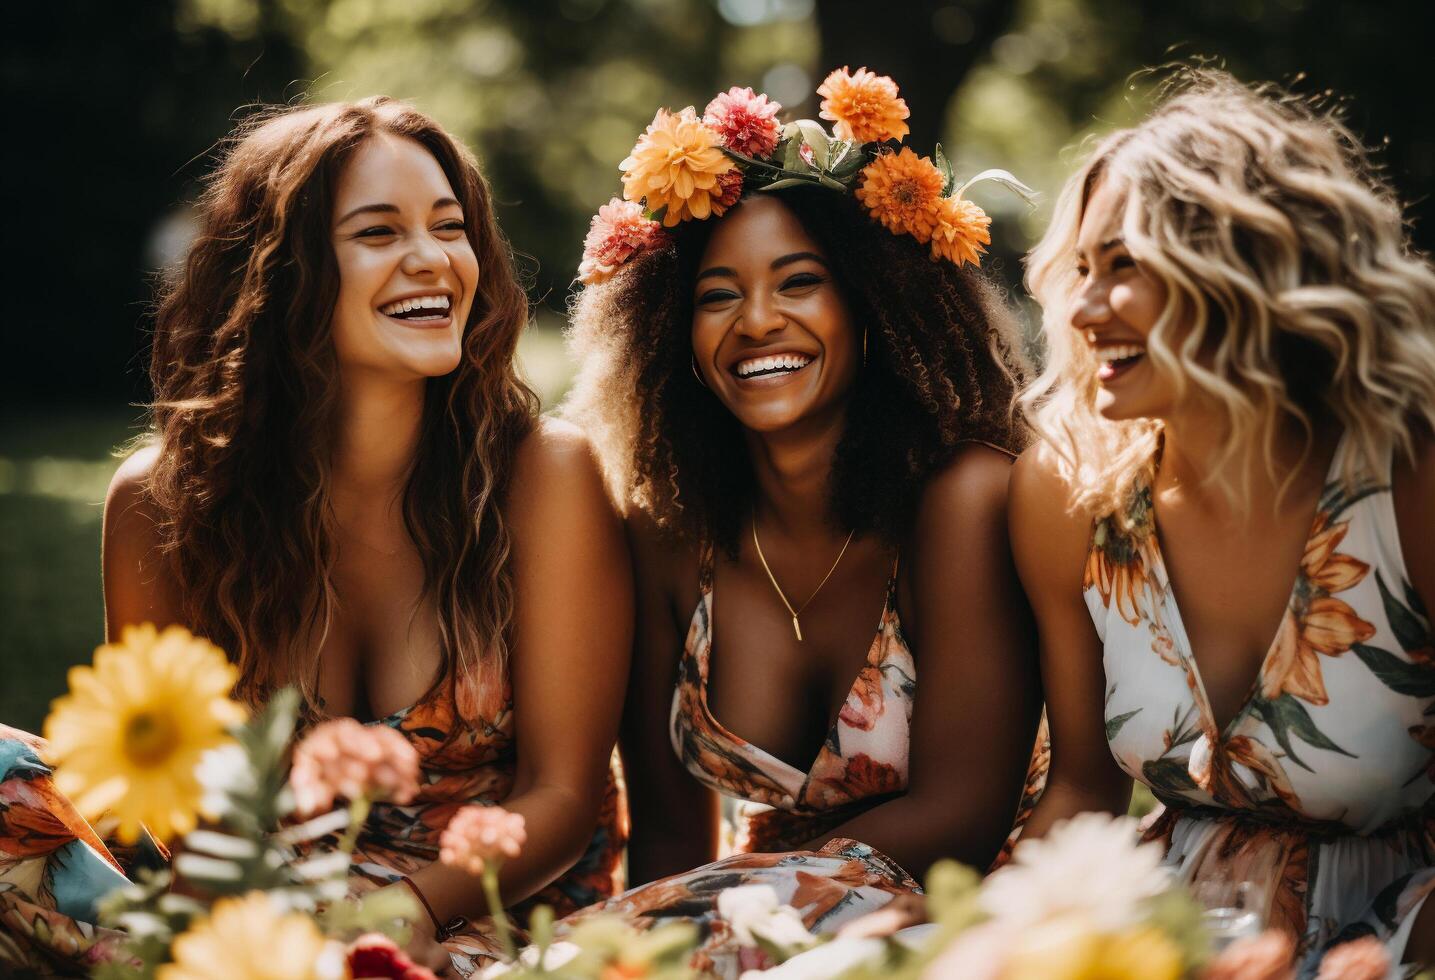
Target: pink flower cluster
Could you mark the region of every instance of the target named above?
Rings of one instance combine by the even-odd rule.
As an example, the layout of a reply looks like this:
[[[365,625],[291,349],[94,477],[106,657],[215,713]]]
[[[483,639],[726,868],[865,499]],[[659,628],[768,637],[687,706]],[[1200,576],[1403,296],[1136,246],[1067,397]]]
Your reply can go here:
[[[643,207],[639,203],[613,198],[599,209],[591,222],[590,229],[585,239],[583,256],[579,268],[579,280],[586,285],[594,285],[608,280],[639,251],[662,247],[670,238],[659,222],[646,217]]]
[[[750,88],[733,87],[728,92],[717,95],[704,110],[703,123],[719,135],[725,147],[754,158],[771,156],[776,149],[780,139],[780,128],[775,117],[782,108],[780,104],[769,100],[766,95],[757,94]]]
[[[1365,936],[1336,946],[1324,954],[1321,960],[1317,980],[1383,980],[1389,973],[1391,967],[1390,958],[1384,944],[1373,936]]]
[[[487,863],[517,857],[526,841],[525,819],[521,814],[510,812],[498,806],[473,805],[464,807],[453,816],[440,837],[440,858],[444,864],[461,869],[473,875],[481,874]]]
[[[364,725],[351,718],[338,718],[319,724],[302,739],[296,749],[290,779],[299,812],[305,816],[331,810],[337,797],[352,800],[362,796],[372,801],[381,800],[402,804],[412,802],[419,790],[419,758],[416,750],[400,732],[383,725]]]

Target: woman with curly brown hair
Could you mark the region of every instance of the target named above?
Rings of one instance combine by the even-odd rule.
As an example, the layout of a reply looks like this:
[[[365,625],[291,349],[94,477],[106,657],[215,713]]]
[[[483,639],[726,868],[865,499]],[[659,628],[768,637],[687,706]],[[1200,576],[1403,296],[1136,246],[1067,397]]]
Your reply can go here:
[[[1051,228],[1030,258],[1029,282],[1045,309],[1046,370],[1021,399],[1044,441],[1020,460],[1013,477],[1012,530],[1018,564],[1038,619],[1053,744],[1052,780],[1027,830],[1034,834],[1081,810],[1125,811],[1135,777],[1166,806],[1146,834],[1167,847],[1168,861],[1222,920],[1278,928],[1297,944],[1308,977],[1331,945],[1373,933],[1395,959],[1435,960],[1435,726],[1435,672],[1429,611],[1435,598],[1435,269],[1410,246],[1397,198],[1369,171],[1360,143],[1337,119],[1270,90],[1252,90],[1222,73],[1188,72],[1148,119],[1103,141],[1062,192]]]
[[[984,868],[995,859],[1016,818],[1041,711],[1030,622],[1006,545],[1005,500],[1011,459],[1025,438],[1008,409],[1022,368],[1014,319],[981,275],[927,249],[939,234],[901,210],[914,200],[940,231],[959,218],[977,226],[959,245],[978,249],[985,218],[959,196],[949,217],[936,164],[894,146],[901,133],[853,131],[830,140],[814,122],[777,129],[768,100],[736,88],[715,100],[704,116],[661,113],[625,165],[630,198],[641,191],[648,213],[665,206],[666,232],[633,201],[605,205],[590,234],[571,336],[584,365],[566,411],[594,437],[615,493],[625,502],[638,577],[638,634],[621,741],[632,809],[631,877],[644,882],[710,862],[724,850],[751,852],[631,892],[617,903],[633,914],[691,914],[719,882],[767,882],[805,911],[808,927],[827,929],[901,891],[941,855]],[[719,843],[718,794],[737,800],[736,841]],[[827,85],[889,85],[895,111],[906,112],[888,79],[837,72]],[[919,233],[885,231],[873,215]]]
[[[611,894],[624,840],[615,785],[608,771],[631,640],[632,601],[626,545],[586,441],[568,424],[538,420],[536,397],[516,376],[512,357],[529,308],[473,157],[430,119],[399,102],[377,98],[283,112],[240,127],[207,185],[199,237],[162,297],[153,345],[153,443],[127,459],[113,481],[104,517],[104,583],[109,633],[140,622],[180,623],[227,650],[240,668],[239,694],[255,703],[287,684],[303,694],[306,720],[345,715],[396,729],[419,750],[423,789],[410,807],[376,804],[355,849],[352,878],[356,891],[385,885],[413,891],[434,921],[416,931],[415,949],[466,974],[493,946],[479,927],[450,921],[485,909],[480,882],[435,860],[446,818],[464,803],[502,803],[526,818],[530,845],[503,868],[502,892],[511,902],[537,895],[562,911]]]

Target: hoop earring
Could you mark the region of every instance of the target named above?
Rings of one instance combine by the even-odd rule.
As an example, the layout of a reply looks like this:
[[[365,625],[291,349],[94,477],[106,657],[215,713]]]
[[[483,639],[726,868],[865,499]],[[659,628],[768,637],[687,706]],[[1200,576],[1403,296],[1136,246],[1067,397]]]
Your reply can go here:
[[[862,363],[865,368],[868,362],[868,330],[864,327],[862,338]]]
[[[696,364],[695,353],[690,356],[690,364],[693,375],[698,383],[704,388],[708,388]]]

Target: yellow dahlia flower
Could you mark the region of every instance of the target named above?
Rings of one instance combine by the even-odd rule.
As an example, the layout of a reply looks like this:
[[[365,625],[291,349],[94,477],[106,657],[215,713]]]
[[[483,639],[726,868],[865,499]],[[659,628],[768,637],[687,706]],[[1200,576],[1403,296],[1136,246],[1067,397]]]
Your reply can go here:
[[[898,96],[898,88],[890,77],[878,75],[862,67],[853,75],[845,67],[830,73],[816,92],[823,97],[820,107],[820,117],[834,122],[833,132],[837,137],[862,143],[883,141],[891,139],[901,140],[910,130],[904,121],[911,115],[905,101]]]
[[[718,178],[734,169],[735,163],[722,152],[719,136],[696,116],[695,111],[690,107],[675,115],[661,109],[631,152],[620,164],[625,199],[635,202],[646,201],[647,211],[654,212],[665,208],[663,225],[673,226],[684,220],[722,214],[726,207],[719,201],[722,193]]]
[[[195,772],[202,753],[231,741],[225,729],[244,720],[245,710],[228,696],[239,674],[218,648],[175,625],[160,631],[150,624],[124,629],[121,642],[99,647],[92,666],[74,666],[68,674],[69,693],[55,700],[44,726],[57,787],[71,798],[81,813],[92,820],[105,813],[118,819],[118,836],[126,843],[137,841],[142,824],[163,841],[193,829],[204,792]]]
[[[981,255],[991,240],[989,230],[991,219],[979,206],[959,196],[941,199],[938,214],[938,221],[931,240],[932,258],[949,260],[959,266],[965,263],[979,265]]]
[[[882,153],[864,168],[855,195],[873,217],[894,234],[909,234],[925,245],[930,240],[939,223],[942,200],[943,177],[931,160],[917,155],[909,148],[904,147],[897,153]]]
[[[1091,964],[1086,975],[1089,980],[1180,980],[1183,973],[1181,951],[1174,942],[1158,929],[1146,926],[1109,937]]]
[[[159,967],[157,980],[326,980],[344,975],[342,951],[329,945],[311,918],[300,912],[279,913],[266,893],[254,891],[242,897],[217,899],[209,916],[178,937],[173,943],[173,962]]]

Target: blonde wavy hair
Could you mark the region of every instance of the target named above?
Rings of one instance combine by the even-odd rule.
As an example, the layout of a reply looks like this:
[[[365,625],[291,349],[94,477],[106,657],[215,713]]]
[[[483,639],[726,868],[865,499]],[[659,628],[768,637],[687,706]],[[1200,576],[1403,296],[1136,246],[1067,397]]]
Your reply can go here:
[[[1334,111],[1320,109],[1271,86],[1247,87],[1220,70],[1184,69],[1168,81],[1160,106],[1143,123],[1104,138],[1062,190],[1048,231],[1028,257],[1027,286],[1044,308],[1045,369],[1017,398],[1021,411],[1062,460],[1077,508],[1098,515],[1118,512],[1130,486],[1154,461],[1163,428],[1158,420],[1107,421],[1096,410],[1095,356],[1069,324],[1069,308],[1077,283],[1075,247],[1084,209],[1099,182],[1116,179],[1126,191],[1121,235],[1135,262],[1167,288],[1166,304],[1146,343],[1150,363],[1179,399],[1194,395],[1216,407],[1225,427],[1224,453],[1211,478],[1235,504],[1242,500],[1257,464],[1284,486],[1273,453],[1281,419],[1295,419],[1304,429],[1308,454],[1316,425],[1332,421],[1352,437],[1340,478],[1353,485],[1361,471],[1382,474],[1394,449],[1413,455],[1416,426],[1435,428],[1435,269],[1409,243],[1398,199],[1371,166],[1362,146]],[[1243,463],[1244,481],[1217,477],[1233,461]]]

